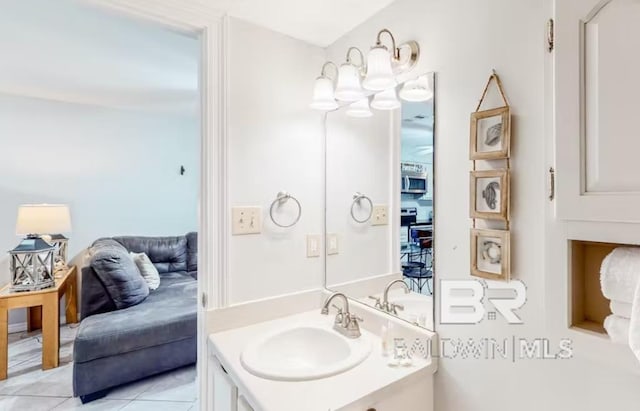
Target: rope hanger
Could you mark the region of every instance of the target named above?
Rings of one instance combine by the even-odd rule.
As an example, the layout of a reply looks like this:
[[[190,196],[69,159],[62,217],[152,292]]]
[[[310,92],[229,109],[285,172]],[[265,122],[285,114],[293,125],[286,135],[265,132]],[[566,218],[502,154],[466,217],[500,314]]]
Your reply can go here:
[[[481,106],[485,99],[488,91],[489,87],[493,81],[495,81],[503,101],[506,107],[510,107],[503,88],[502,83],[495,69],[493,69],[492,74],[489,78],[484,89],[482,96],[476,108],[476,112],[480,111]]]

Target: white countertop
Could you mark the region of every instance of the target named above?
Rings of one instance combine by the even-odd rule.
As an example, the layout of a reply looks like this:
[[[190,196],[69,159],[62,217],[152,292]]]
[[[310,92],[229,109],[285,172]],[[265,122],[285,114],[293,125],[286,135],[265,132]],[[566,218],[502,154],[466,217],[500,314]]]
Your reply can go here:
[[[373,348],[368,358],[357,366],[343,373],[330,377],[307,381],[278,381],[261,378],[250,373],[241,365],[240,356],[247,344],[276,329],[288,326],[315,324],[321,323],[332,329],[335,314],[321,316],[318,309],[311,311],[222,332],[214,333],[209,336],[209,349],[211,354],[215,355],[238,387],[239,393],[245,397],[256,411],[331,411],[338,410],[358,400],[383,389],[414,382],[434,373],[436,368],[431,359],[413,359],[412,365],[404,367],[391,367],[387,365],[388,357],[382,356],[380,337],[362,329],[362,334],[372,340]]]

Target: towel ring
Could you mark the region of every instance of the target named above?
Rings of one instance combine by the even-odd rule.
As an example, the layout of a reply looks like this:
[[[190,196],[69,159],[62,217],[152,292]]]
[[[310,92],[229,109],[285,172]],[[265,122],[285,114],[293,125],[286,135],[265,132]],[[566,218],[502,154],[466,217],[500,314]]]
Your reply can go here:
[[[373,212],[373,204],[371,199],[367,196],[357,191],[353,196],[353,200],[350,211],[351,216],[353,220],[360,224],[365,223],[371,219]],[[366,218],[361,220],[356,217],[354,212],[354,208],[356,204],[360,204],[363,199],[369,203],[369,213]]]
[[[271,203],[270,210],[270,217],[273,223],[277,226],[283,228],[288,228],[293,226],[298,223],[301,217],[302,212],[302,208],[300,202],[294,197],[285,191],[282,191],[277,194],[277,198]],[[296,204],[298,208],[297,216],[295,220],[291,224],[287,225],[280,224],[274,217],[274,206],[281,206],[286,203],[289,199],[293,200]]]

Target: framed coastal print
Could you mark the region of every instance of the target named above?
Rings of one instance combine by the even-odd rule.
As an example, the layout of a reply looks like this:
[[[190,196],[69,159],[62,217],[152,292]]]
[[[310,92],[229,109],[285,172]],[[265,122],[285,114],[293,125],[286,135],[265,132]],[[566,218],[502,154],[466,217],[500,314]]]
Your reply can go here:
[[[505,281],[509,281],[511,276],[510,257],[510,235],[509,231],[501,230],[477,229],[471,229],[471,275],[486,279]]]
[[[507,106],[483,111],[475,112],[471,114],[470,143],[470,160],[481,160],[504,159],[509,158],[510,154],[510,141],[511,133],[510,108]]]
[[[478,218],[508,221],[509,217],[509,174],[508,170],[500,170],[474,171],[470,172],[470,218]]]

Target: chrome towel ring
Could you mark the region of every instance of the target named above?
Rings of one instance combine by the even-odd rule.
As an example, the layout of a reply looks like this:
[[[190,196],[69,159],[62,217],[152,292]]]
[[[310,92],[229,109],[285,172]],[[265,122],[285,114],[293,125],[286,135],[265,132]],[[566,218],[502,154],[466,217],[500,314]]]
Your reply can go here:
[[[301,217],[302,212],[302,208],[300,202],[294,197],[285,191],[280,191],[277,195],[276,199],[271,203],[269,214],[272,221],[276,226],[283,228],[288,228],[293,226],[298,223]],[[291,224],[285,225],[279,223],[274,216],[274,207],[279,207],[285,204],[289,199],[293,200],[296,204],[298,209],[297,216]]]
[[[373,212],[373,204],[371,199],[367,196],[357,191],[353,196],[353,200],[350,211],[352,219],[360,224],[365,223],[371,219]],[[362,200],[366,200],[369,204],[369,212],[366,218],[362,219],[358,219],[355,215],[354,210],[355,206],[361,204]]]

